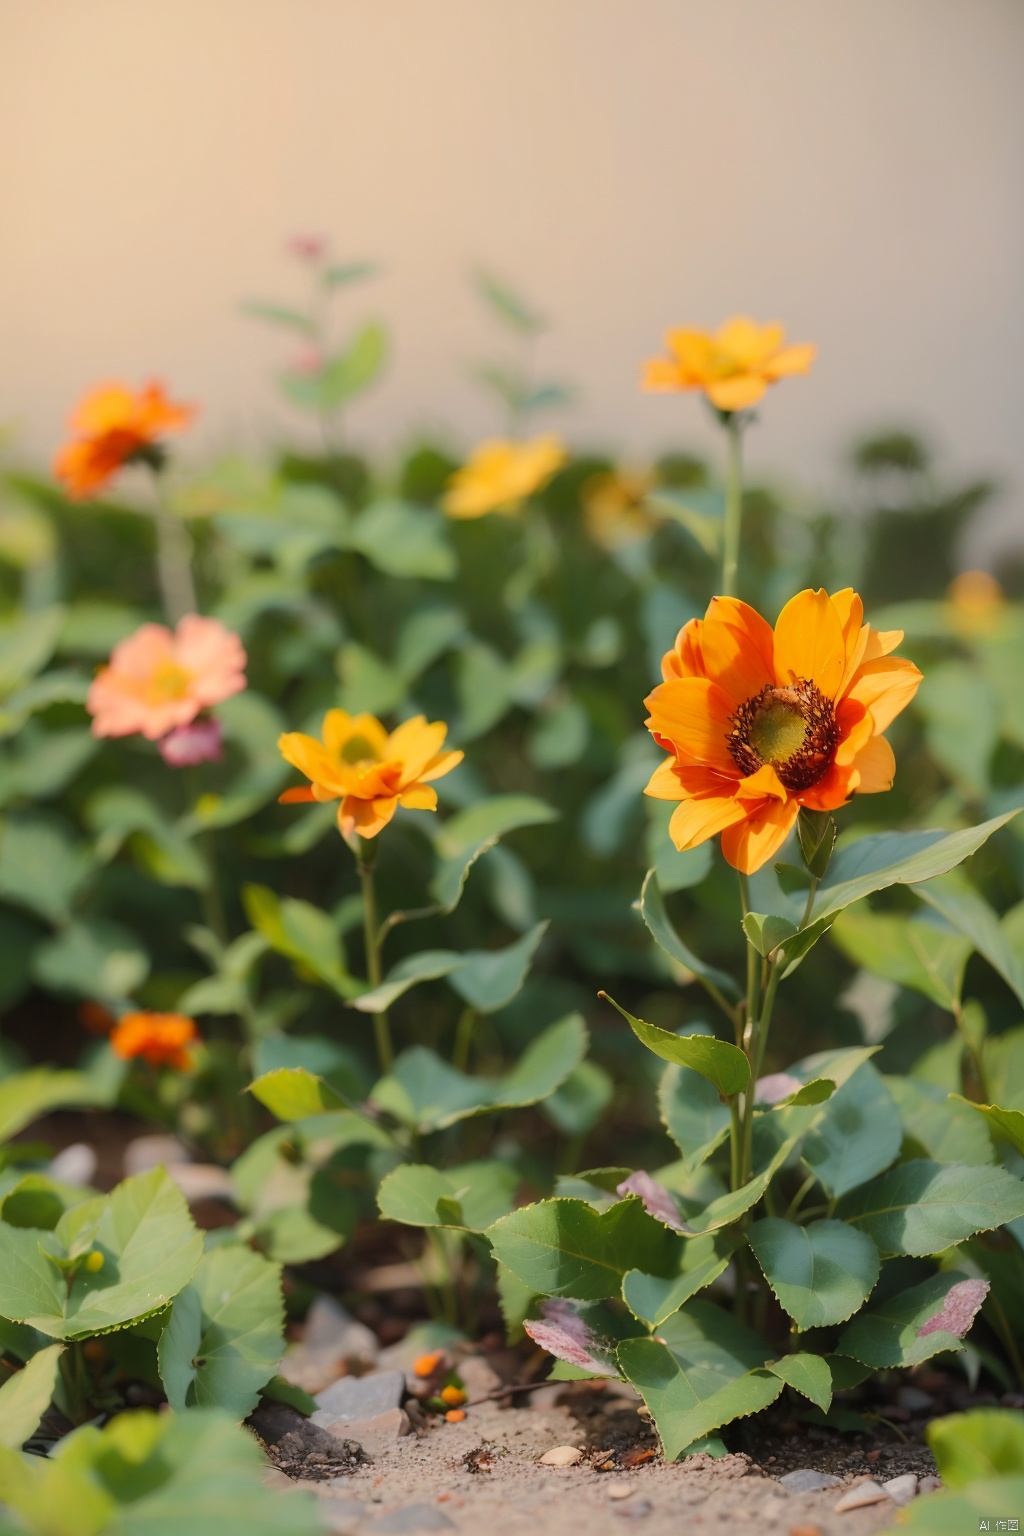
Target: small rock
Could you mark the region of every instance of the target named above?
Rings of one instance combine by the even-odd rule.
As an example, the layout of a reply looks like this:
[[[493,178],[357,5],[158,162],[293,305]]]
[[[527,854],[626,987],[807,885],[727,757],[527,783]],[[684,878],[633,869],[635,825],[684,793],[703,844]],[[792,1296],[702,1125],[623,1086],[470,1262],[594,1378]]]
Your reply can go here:
[[[49,1166],[48,1173],[54,1179],[78,1187],[87,1186],[91,1181],[97,1168],[97,1156],[95,1150],[86,1143],[78,1142],[68,1146],[54,1156]]]
[[[629,1481],[623,1480],[614,1483],[608,1490],[608,1499],[615,1501],[624,1500],[632,1497],[635,1491],[635,1486]]]
[[[325,1427],[341,1422],[372,1419],[391,1410],[400,1408],[405,1394],[405,1374],[398,1370],[374,1371],[363,1377],[345,1376],[334,1382],[316,1395],[318,1410],[313,1416],[313,1422]]]
[[[835,1512],[842,1513],[888,1500],[890,1495],[873,1480],[869,1479],[850,1488],[833,1506]]]
[[[545,1411],[555,1406],[558,1399],[566,1389],[566,1384],[561,1382],[553,1382],[530,1392],[525,1402],[525,1406],[532,1411],[540,1412]]]
[[[821,1528],[817,1525],[812,1523],[800,1523],[789,1528],[788,1536],[822,1536]]]
[[[918,1493],[923,1495],[935,1492],[941,1489],[943,1485],[941,1479],[935,1475],[927,1475],[919,1479]]]
[[[801,1494],[840,1485],[840,1478],[811,1469],[804,1468],[794,1470],[779,1478],[779,1485],[789,1493]]]
[[[541,1465],[559,1467],[568,1467],[578,1464],[582,1459],[582,1452],[576,1447],[565,1445],[551,1448],[538,1459]]]
[[[441,1511],[431,1504],[415,1503],[400,1508],[386,1515],[379,1516],[371,1522],[367,1530],[378,1536],[411,1536],[415,1533],[454,1530],[454,1523]]]
[[[171,1167],[189,1162],[189,1155],[183,1144],[175,1137],[164,1134],[147,1134],[133,1139],[125,1148],[123,1154],[123,1164],[125,1175],[131,1176],[149,1171],[158,1166]]]
[[[615,1514],[621,1517],[629,1519],[642,1518],[650,1514],[653,1506],[650,1500],[638,1496],[634,1496],[627,1500],[618,1504],[615,1508]]]
[[[918,1487],[918,1479],[915,1473],[907,1473],[885,1481],[882,1485],[883,1489],[896,1504],[902,1506],[907,1504],[916,1496]]]
[[[342,1420],[331,1422],[323,1426],[329,1434],[343,1442],[354,1441],[360,1445],[369,1457],[373,1457],[388,1449],[400,1438],[409,1434],[411,1430],[410,1419],[403,1409],[394,1408],[373,1417],[359,1420]]]
[[[216,1165],[183,1162],[171,1165],[168,1169],[169,1175],[189,1204],[209,1199],[225,1201],[234,1205],[235,1199],[234,1186],[226,1170]]]
[[[503,1384],[501,1379],[484,1358],[480,1356],[470,1356],[456,1362],[455,1370],[463,1383],[469,1400],[476,1400],[500,1388]]]
[[[372,1330],[352,1317],[332,1296],[325,1293],[315,1299],[308,1312],[302,1340],[289,1351],[281,1365],[281,1374],[289,1381],[312,1393],[322,1391],[347,1370],[363,1371],[376,1365],[379,1344]]]
[[[784,1517],[786,1513],[786,1498],[773,1495],[764,1499],[756,1512],[755,1523],[757,1518],[767,1522],[773,1522]]]
[[[899,1407],[913,1413],[929,1409],[935,1406],[935,1399],[931,1394],[913,1385],[900,1386],[896,1394],[896,1402]]]

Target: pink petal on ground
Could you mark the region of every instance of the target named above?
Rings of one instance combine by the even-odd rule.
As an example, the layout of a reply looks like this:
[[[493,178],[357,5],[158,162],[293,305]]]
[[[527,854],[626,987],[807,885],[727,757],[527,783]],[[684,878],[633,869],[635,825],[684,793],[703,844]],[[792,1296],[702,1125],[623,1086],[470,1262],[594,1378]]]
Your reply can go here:
[[[555,1357],[575,1366],[601,1374],[619,1374],[612,1358],[614,1347],[611,1342],[594,1334],[570,1302],[559,1299],[545,1301],[542,1310],[545,1316],[540,1320],[526,1320],[523,1328],[537,1344]]]
[[[918,1329],[918,1337],[937,1332],[948,1332],[961,1339],[967,1334],[990,1289],[990,1281],[979,1279],[967,1279],[954,1284],[947,1294],[940,1309]]]
[[[637,1170],[618,1185],[616,1191],[621,1196],[633,1194],[640,1198],[649,1214],[677,1232],[688,1233],[690,1229],[681,1218],[677,1205],[669,1191],[644,1170]]]

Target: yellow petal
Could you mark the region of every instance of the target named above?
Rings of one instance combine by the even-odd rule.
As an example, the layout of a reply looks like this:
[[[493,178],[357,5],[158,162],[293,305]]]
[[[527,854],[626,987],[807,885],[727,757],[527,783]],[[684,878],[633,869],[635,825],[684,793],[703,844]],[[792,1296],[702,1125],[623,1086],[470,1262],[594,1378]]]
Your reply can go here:
[[[800,807],[794,799],[784,802],[768,801],[764,808],[722,833],[722,849],[724,856],[731,865],[747,875],[753,873],[778,853],[795,823]]]
[[[785,376],[808,373],[817,355],[817,347],[812,344],[794,344],[780,349],[765,361],[762,368],[766,378],[773,382]]]
[[[686,761],[707,765],[738,779],[739,772],[726,744],[733,707],[728,697],[720,688],[703,678],[681,678],[668,681],[657,686],[645,702],[652,713],[646,723],[657,739],[665,741]]]
[[[656,392],[667,392],[696,387],[687,377],[675,362],[668,359],[656,358],[644,362],[642,377],[642,388],[647,391]]]
[[[794,596],[784,607],[775,626],[775,672],[779,685],[784,686],[801,679],[812,681],[827,699],[835,698],[843,678],[846,651],[840,619],[824,588],[814,591],[807,589]]]
[[[888,791],[892,787],[896,769],[895,757],[890,744],[884,736],[874,736],[857,755],[853,762],[854,784],[857,793],[876,793]]]
[[[388,759],[401,761],[403,765],[403,782],[411,782],[418,778],[422,769],[437,753],[447,734],[447,726],[439,721],[429,725],[423,714],[402,723],[388,736],[385,755]]]
[[[313,783],[344,792],[344,786],[340,779],[338,766],[321,742],[301,733],[285,733],[278,739],[278,747],[285,760],[295,767]]]
[[[773,650],[774,642],[772,628],[753,608],[734,598],[714,597],[709,605],[700,638],[702,669],[706,676],[721,687],[736,707],[774,682]]]
[[[650,797],[670,801],[678,801],[687,795],[679,779],[674,758],[668,758],[655,769],[644,790],[644,794]]]
[[[749,408],[758,403],[766,392],[766,384],[758,374],[745,373],[709,382],[705,387],[706,394],[713,404],[722,411],[737,411]]]
[[[766,359],[778,354],[785,335],[783,327],[777,323],[761,325],[746,316],[737,316],[729,319],[720,327],[714,339],[719,351],[727,356],[737,369],[761,368]]]
[[[886,657],[862,666],[848,691],[848,698],[861,703],[871,712],[876,732],[884,732],[892,721],[912,700],[922,680],[922,674],[912,662],[900,657]]]
[[[730,797],[705,797],[686,800],[679,805],[670,819],[669,832],[675,847],[681,851],[694,847],[714,836],[744,817],[746,810]]]
[[[429,761],[422,771],[419,777],[422,782],[432,781],[448,773],[462,762],[464,757],[464,751],[457,749],[441,753]]]
[[[735,791],[737,798],[747,801],[768,798],[784,801],[788,798],[788,793],[771,764],[765,764],[754,773],[741,780]]]
[[[414,784],[403,790],[399,797],[399,802],[404,808],[435,811],[438,803],[437,793],[427,784]]]

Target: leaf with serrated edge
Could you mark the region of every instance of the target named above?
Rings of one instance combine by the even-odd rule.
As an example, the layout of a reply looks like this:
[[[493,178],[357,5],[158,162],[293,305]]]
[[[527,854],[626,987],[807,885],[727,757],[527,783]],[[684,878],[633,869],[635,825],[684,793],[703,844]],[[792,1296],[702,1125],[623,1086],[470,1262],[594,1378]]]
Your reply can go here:
[[[556,1198],[515,1210],[486,1230],[496,1259],[507,1266],[538,1293],[582,1300],[601,1300],[620,1294],[623,1274],[632,1263],[641,1264],[651,1272],[671,1272],[671,1256],[677,1249],[678,1239],[646,1213],[640,1201],[631,1197],[598,1214],[585,1200]]]
[[[857,1317],[841,1335],[837,1349],[875,1369],[915,1366],[940,1351],[963,1349],[962,1341],[989,1290],[989,1283],[954,1271],[933,1276],[922,1283],[889,1299],[876,1308]]]
[[[248,1091],[280,1120],[290,1122],[328,1111],[345,1108],[345,1103],[322,1078],[302,1067],[275,1069],[260,1076],[248,1086]]]
[[[492,1160],[471,1163],[441,1171],[424,1164],[407,1164],[392,1170],[383,1180],[378,1191],[378,1205],[383,1219],[420,1227],[445,1226],[480,1232],[513,1209],[519,1176],[513,1165]],[[445,1201],[454,1203],[458,1217],[443,1220],[439,1206]]]
[[[681,1273],[672,1278],[649,1275],[638,1269],[628,1270],[623,1278],[622,1299],[636,1318],[656,1328],[689,1300],[721,1275],[729,1265],[736,1243],[720,1231],[687,1240],[683,1248]]]
[[[559,818],[558,810],[538,798],[524,795],[504,795],[482,801],[455,814],[439,828],[435,838],[435,847],[440,860],[430,891],[445,913],[451,912],[459,902],[468,875],[475,862],[505,835],[521,828],[550,822]]]
[[[65,1347],[61,1344],[55,1344],[39,1351],[17,1372],[0,1386],[0,1445],[16,1451],[35,1432],[54,1395],[59,1375],[59,1361]]]
[[[159,1370],[170,1404],[177,1412],[191,1407],[216,1406],[243,1420],[255,1407],[261,1389],[274,1373],[284,1351],[284,1312],[280,1267],[245,1247],[230,1245],[206,1253],[188,1286],[176,1296],[158,1346]]]
[[[644,922],[658,946],[672,959],[696,975],[711,983],[728,996],[737,999],[741,996],[739,986],[731,975],[705,963],[684,944],[668,919],[658,881],[656,869],[650,869],[646,876],[641,890],[640,909]]]
[[[864,1063],[830,1099],[817,1123],[807,1134],[802,1149],[802,1157],[831,1198],[838,1198],[884,1170],[899,1156],[902,1134],[898,1113],[880,1075],[871,1063]]]
[[[836,1214],[868,1233],[884,1255],[935,1255],[974,1233],[989,1230],[1024,1216],[1024,1183],[999,1167],[944,1165],[921,1159],[899,1165],[845,1197]]]
[[[785,1356],[777,1361],[768,1363],[767,1369],[826,1413],[831,1405],[833,1386],[832,1373],[828,1363],[823,1357],[806,1352],[799,1352]]]
[[[1004,1109],[998,1106],[975,1103],[957,1094],[950,1094],[950,1099],[959,1101],[984,1116],[993,1135],[1007,1142],[1024,1157],[1024,1112],[1014,1109]]]
[[[841,1221],[821,1220],[804,1226],[771,1216],[755,1223],[748,1231],[750,1245],[777,1300],[800,1329],[834,1325],[845,1321],[864,1303],[877,1281],[880,1264],[878,1251],[869,1237]]]
[[[1014,992],[1019,1002],[1024,1006],[1024,953],[1019,953],[996,913],[980,895],[962,882],[962,877],[949,880],[936,881],[916,893],[964,936],[997,972]]]
[[[723,1097],[732,1097],[746,1088],[750,1075],[749,1063],[744,1053],[736,1046],[707,1035],[680,1036],[636,1018],[604,991],[598,996],[609,1002],[626,1021],[643,1044],[662,1059],[690,1068],[711,1081]]]

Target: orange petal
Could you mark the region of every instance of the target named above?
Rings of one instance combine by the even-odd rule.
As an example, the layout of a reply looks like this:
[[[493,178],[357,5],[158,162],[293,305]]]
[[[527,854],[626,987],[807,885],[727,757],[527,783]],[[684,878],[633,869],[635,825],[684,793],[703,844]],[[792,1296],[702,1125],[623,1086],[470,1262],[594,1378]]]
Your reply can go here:
[[[717,331],[714,340],[719,352],[727,355],[737,368],[762,368],[769,358],[778,354],[785,337],[784,328],[776,322],[762,325],[745,316],[734,316],[727,320]]]
[[[727,695],[716,685],[704,678],[683,678],[669,680],[655,688],[645,701],[651,712],[646,724],[659,741],[678,753],[682,760],[714,767],[732,777],[738,777],[738,769],[729,752],[727,743],[733,706]]]
[[[861,702],[869,709],[873,718],[876,732],[884,732],[892,721],[912,700],[922,680],[922,674],[912,662],[900,657],[885,657],[866,664],[859,669],[848,692],[848,698]]]
[[[400,805],[409,809],[413,809],[435,811],[438,803],[437,793],[428,785],[420,783],[412,785],[404,789],[398,797]]]
[[[378,834],[392,819],[398,804],[398,797],[372,800],[362,800],[350,796],[343,800],[338,812],[338,823],[343,835],[350,836],[354,832],[366,838],[370,838]]]
[[[840,618],[824,588],[814,591],[807,589],[794,596],[784,607],[775,626],[774,648],[775,670],[778,683],[783,686],[799,679],[810,679],[829,700],[835,698],[843,678],[846,650]]]
[[[708,383],[704,388],[708,397],[717,408],[724,411],[736,411],[750,408],[761,400],[766,392],[766,384],[759,375],[751,373],[737,375]]]
[[[440,753],[426,764],[420,775],[420,780],[424,782],[434,780],[448,773],[462,762],[465,754],[461,749]]]
[[[284,804],[312,802],[316,799],[312,785],[290,788],[278,796],[278,803]]]
[[[677,369],[689,387],[699,386],[702,382],[713,375],[715,360],[715,343],[713,338],[706,333],[692,329],[674,328],[665,335],[665,345],[673,357]]]
[[[301,733],[285,733],[278,739],[278,747],[284,759],[311,781],[333,789],[338,793],[343,793],[345,786],[341,781],[339,767],[324,746],[317,740]]]
[[[835,810],[847,803],[853,791],[857,776],[853,767],[848,765],[833,764],[811,788],[800,793],[798,797],[800,804],[812,810],[830,811]]]
[[[695,387],[683,374],[676,363],[668,359],[656,358],[647,361],[643,367],[642,388],[648,391],[661,392],[675,391]]]
[[[387,750],[385,754],[388,758],[400,760],[403,765],[402,780],[411,783],[418,779],[422,771],[431,760],[437,756],[447,733],[447,726],[440,721],[429,725],[424,715],[420,715],[404,722],[395,729],[387,739]]]
[[[734,597],[714,597],[709,605],[701,634],[701,651],[705,675],[721,687],[733,703],[734,709],[774,681],[774,640],[771,626],[752,608]]]
[[[817,347],[812,344],[794,344],[779,350],[763,364],[763,372],[770,381],[775,381],[782,377],[797,374],[807,374],[817,355]]]
[[[866,662],[878,659],[888,654],[897,648],[904,638],[904,630],[880,631],[871,629],[869,635],[862,660]]]
[[[686,797],[687,792],[682,787],[674,758],[668,758],[655,769],[644,790],[644,794],[661,800],[676,801]]]
[[[676,808],[669,822],[669,833],[676,848],[682,851],[696,846],[743,819],[747,812],[733,798],[708,796],[702,798],[685,800]]]
[[[794,826],[800,807],[795,799],[781,803],[770,800],[762,810],[752,812],[738,825],[726,829],[722,837],[722,851],[728,862],[743,873],[751,874],[776,855]]]
[[[896,765],[892,747],[884,736],[873,737],[857,755],[852,765],[855,778],[856,793],[866,794],[884,792],[891,788],[895,777]]]
[[[770,798],[784,802],[788,797],[788,793],[778,776],[774,766],[765,763],[760,769],[742,780],[735,790],[737,798],[746,801]]]
[[[664,655],[661,666],[662,676],[665,682],[674,677],[706,676],[702,658],[701,641],[703,621],[697,617],[688,621],[678,632],[673,649]]]

